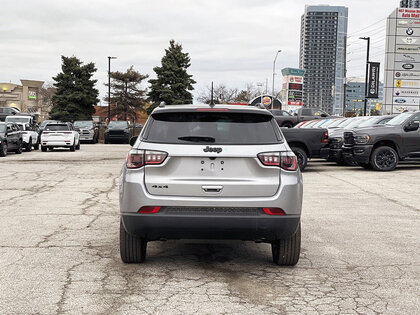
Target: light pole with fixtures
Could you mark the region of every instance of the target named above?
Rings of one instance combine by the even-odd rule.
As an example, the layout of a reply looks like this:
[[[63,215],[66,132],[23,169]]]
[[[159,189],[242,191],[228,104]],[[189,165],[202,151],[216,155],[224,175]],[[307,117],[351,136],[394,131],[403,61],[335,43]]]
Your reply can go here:
[[[109,124],[111,117],[111,110],[110,106],[111,100],[111,87],[110,82],[111,64],[111,59],[116,59],[117,57],[108,56],[108,124]]]
[[[274,95],[275,79],[275,68],[276,60],[278,56],[278,54],[283,50],[278,50],[276,53],[276,54],[273,64],[273,72],[272,89],[272,96],[271,109],[273,109],[274,99]]]
[[[367,54],[366,65],[365,84],[365,89],[364,108],[364,116],[366,116],[367,105],[368,89],[368,81],[369,63],[369,59],[370,41],[370,37],[361,37],[358,39],[366,40],[367,42]]]

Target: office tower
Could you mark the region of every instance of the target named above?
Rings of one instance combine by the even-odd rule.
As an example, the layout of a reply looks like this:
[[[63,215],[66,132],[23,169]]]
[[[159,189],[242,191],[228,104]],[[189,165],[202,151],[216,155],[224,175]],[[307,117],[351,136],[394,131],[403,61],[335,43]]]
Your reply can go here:
[[[348,8],[341,6],[330,6],[326,5],[314,6],[307,5],[301,19],[300,68],[305,70],[303,90],[303,107],[318,107],[332,114],[342,114],[344,102],[344,90],[346,50],[345,51],[347,33],[348,17]]]

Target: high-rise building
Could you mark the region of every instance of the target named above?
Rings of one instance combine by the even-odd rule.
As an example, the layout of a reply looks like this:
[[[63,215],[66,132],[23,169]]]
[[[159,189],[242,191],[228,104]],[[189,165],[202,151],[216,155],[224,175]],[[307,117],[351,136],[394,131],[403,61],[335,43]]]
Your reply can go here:
[[[348,17],[348,8],[341,6],[334,6],[322,5],[316,6],[306,5],[304,14],[301,19],[300,68],[305,70],[303,90],[303,107],[318,107],[332,114],[342,114],[344,101],[345,59],[345,50],[347,33]]]
[[[400,3],[400,8],[420,8],[420,0],[401,0]]]

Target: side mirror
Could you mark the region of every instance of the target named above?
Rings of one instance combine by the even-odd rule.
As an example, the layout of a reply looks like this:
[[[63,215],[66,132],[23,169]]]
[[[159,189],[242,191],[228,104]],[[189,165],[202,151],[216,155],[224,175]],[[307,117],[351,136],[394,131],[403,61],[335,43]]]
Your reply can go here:
[[[138,137],[136,136],[132,136],[134,137],[131,137],[129,142],[130,144],[130,146],[134,146],[135,142],[136,142]]]
[[[419,129],[420,125],[419,121],[414,121],[410,122],[410,123],[406,125],[404,129],[407,131],[415,131]]]
[[[327,114],[321,114],[321,117],[327,117]]]
[[[298,116],[298,113],[296,112],[292,115],[297,116]]]

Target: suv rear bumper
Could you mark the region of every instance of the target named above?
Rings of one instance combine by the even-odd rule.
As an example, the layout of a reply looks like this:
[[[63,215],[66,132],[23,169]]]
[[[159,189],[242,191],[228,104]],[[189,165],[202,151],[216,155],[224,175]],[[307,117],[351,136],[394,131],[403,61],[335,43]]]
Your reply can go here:
[[[251,217],[245,216],[219,216],[207,215],[185,216],[161,214],[157,213],[153,214],[139,214],[122,214],[122,219],[125,230],[131,234],[151,241],[155,240],[178,239],[213,239],[236,240],[243,240],[269,242],[290,237],[295,233],[300,222],[300,215],[280,216],[267,215],[263,214]]]

